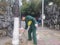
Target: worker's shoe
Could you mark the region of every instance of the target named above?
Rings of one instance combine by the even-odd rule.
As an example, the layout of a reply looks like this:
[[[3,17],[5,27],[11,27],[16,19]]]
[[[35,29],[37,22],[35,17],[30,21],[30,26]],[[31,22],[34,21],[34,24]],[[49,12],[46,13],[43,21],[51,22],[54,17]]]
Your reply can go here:
[[[28,39],[28,41],[32,41],[32,39]]]

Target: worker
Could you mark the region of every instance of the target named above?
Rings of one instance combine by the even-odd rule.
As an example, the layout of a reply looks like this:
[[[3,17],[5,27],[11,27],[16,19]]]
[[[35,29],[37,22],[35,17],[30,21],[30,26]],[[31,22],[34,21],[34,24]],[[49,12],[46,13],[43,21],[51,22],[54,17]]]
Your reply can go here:
[[[25,30],[27,30],[28,29],[28,41],[31,41],[33,39],[33,43],[34,43],[34,45],[37,45],[36,29],[38,27],[36,19],[33,17],[32,16],[28,15],[29,16],[23,17],[23,19],[22,20],[25,20]],[[31,33],[32,33],[32,36],[31,36]],[[33,38],[32,38],[33,35]],[[28,29],[29,28],[29,29]]]

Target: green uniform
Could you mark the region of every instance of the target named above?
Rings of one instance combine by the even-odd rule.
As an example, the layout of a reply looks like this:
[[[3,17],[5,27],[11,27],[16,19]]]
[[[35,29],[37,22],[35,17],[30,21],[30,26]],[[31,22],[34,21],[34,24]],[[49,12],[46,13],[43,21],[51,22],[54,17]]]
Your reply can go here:
[[[30,25],[30,27],[28,31],[28,39],[31,40],[32,40],[31,34],[32,32],[33,40],[34,44],[37,45],[37,41],[36,34],[36,29],[35,24],[38,22],[35,20],[36,19],[31,16],[26,16],[25,23],[26,23],[25,28],[26,30],[28,27],[28,25]],[[27,23],[32,22],[30,24]]]

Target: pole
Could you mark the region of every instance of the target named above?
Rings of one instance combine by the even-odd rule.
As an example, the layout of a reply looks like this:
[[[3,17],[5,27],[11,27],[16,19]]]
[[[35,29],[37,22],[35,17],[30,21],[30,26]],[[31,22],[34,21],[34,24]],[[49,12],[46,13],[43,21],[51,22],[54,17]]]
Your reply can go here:
[[[21,27],[21,19],[22,15],[21,17],[21,12],[22,0],[19,0],[19,10],[20,14],[19,12],[20,16],[19,14],[20,18],[20,29]]]
[[[20,15],[20,29],[21,27],[21,7],[19,11],[20,13],[19,12]]]
[[[42,29],[44,25],[43,17],[44,15],[44,0],[42,0]]]

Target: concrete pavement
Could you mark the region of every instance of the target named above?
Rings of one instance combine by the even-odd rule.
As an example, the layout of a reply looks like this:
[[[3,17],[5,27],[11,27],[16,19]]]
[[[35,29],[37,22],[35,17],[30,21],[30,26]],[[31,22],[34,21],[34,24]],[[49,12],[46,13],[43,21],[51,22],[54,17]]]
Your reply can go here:
[[[60,31],[54,30],[44,27],[45,28],[40,27],[39,26],[37,30],[39,37],[38,42],[37,40],[38,45],[60,45]],[[4,38],[0,38],[0,45],[1,45],[6,42],[8,42],[11,38],[6,37]],[[33,45],[32,42],[33,41],[29,42],[28,41],[28,45]],[[27,35],[27,33],[25,31],[26,34],[24,35]]]
[[[60,45],[60,32],[59,34],[60,31],[53,30],[46,28],[46,27],[42,29],[41,26],[38,30],[40,37],[39,41],[37,42],[39,42],[38,45]]]

